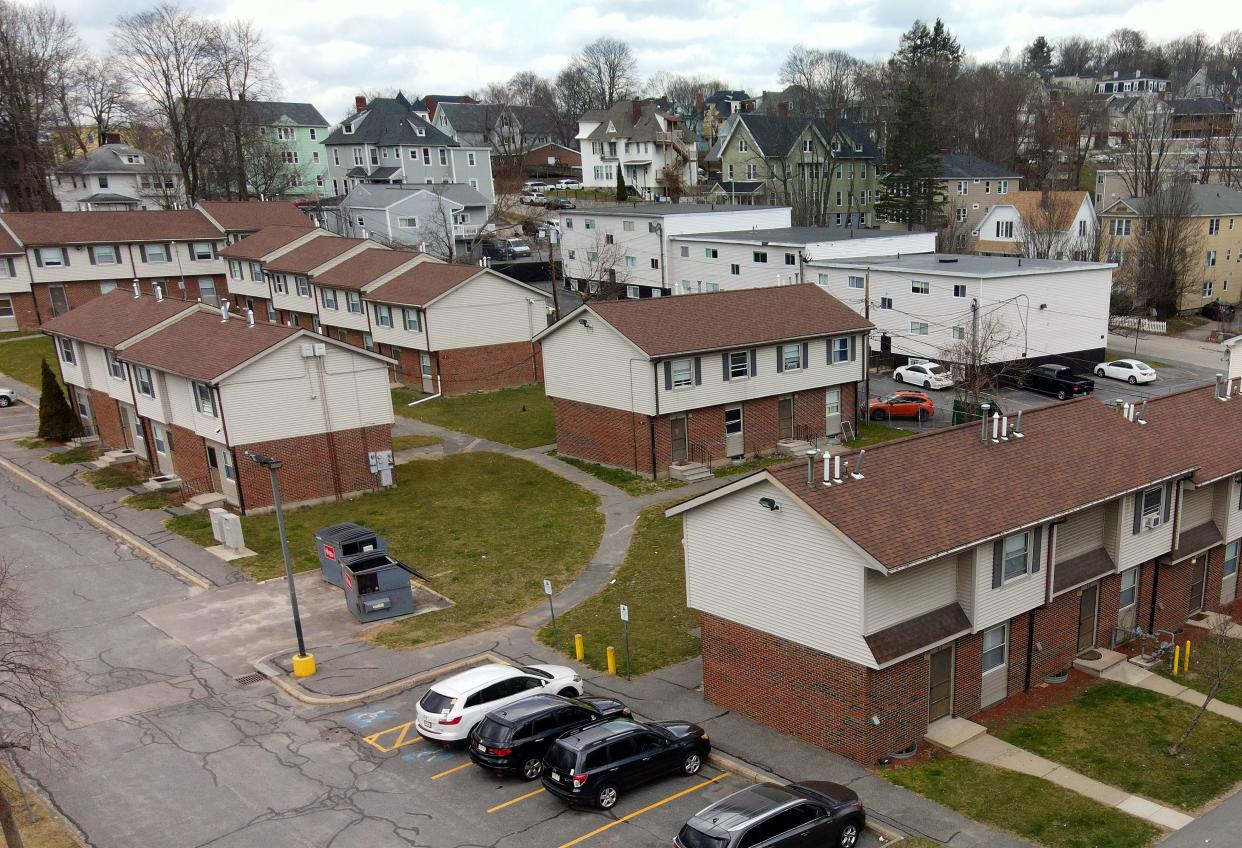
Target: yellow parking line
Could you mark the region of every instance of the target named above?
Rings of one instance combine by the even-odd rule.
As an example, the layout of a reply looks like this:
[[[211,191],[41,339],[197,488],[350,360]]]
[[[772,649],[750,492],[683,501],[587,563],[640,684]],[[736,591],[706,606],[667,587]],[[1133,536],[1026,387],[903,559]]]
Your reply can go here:
[[[467,768],[469,768],[474,764],[469,761],[467,762],[455,767],[439,773],[432,776],[431,780],[436,780]]]
[[[730,775],[730,772],[724,772],[719,775],[682,791],[674,794],[611,822],[569,842],[563,844],[558,848],[570,848],[592,837],[654,809],[679,798],[697,791]]]
[[[423,737],[415,733],[413,738],[408,738],[414,725],[414,720],[378,732],[363,738],[364,742],[381,752],[388,753],[403,747],[423,742]],[[391,745],[380,744],[379,740],[389,734],[395,734]]]
[[[546,791],[542,788],[530,792],[505,802],[488,809],[486,812],[490,814],[510,806],[524,800],[545,792]]]

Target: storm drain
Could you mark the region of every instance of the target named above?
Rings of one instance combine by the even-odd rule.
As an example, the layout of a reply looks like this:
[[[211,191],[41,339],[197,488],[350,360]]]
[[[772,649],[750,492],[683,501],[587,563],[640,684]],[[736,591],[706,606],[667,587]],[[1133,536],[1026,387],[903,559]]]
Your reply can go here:
[[[250,673],[233,678],[234,682],[239,686],[246,686],[261,682],[266,679],[264,675],[257,673]]]

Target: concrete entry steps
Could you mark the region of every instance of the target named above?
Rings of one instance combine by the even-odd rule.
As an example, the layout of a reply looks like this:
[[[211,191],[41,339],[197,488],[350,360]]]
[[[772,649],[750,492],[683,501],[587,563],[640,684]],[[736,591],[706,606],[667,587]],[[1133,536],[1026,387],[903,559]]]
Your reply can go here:
[[[680,464],[674,464],[669,467],[670,476],[688,483],[693,483],[712,478],[713,474],[704,463],[688,462]]]
[[[1101,677],[1105,671],[1124,662],[1128,657],[1124,654],[1104,648],[1094,648],[1084,652],[1073,663],[1075,668],[1093,677]]]
[[[930,724],[924,738],[928,741],[948,751],[953,752],[958,748],[976,738],[987,733],[987,727],[960,717],[945,717]]]

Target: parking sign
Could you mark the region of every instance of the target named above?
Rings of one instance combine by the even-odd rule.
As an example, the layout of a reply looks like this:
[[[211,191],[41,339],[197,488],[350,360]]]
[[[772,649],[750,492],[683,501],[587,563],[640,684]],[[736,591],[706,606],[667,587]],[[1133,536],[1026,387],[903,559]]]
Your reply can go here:
[[[548,579],[544,579],[543,582],[544,593],[549,596],[553,594],[552,582]]]
[[[620,617],[623,622],[629,622],[629,610],[628,605],[624,604],[620,604]]]

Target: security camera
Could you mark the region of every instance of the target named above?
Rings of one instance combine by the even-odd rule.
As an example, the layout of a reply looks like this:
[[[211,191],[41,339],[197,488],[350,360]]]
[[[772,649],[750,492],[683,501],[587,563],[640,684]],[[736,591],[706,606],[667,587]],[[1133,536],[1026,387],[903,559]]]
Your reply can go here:
[[[763,497],[759,499],[759,504],[763,507],[771,511],[779,511],[780,507],[774,499],[770,497]]]

